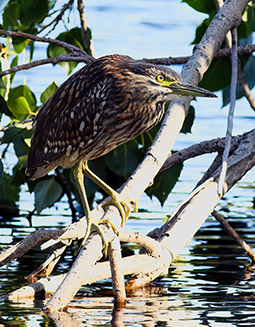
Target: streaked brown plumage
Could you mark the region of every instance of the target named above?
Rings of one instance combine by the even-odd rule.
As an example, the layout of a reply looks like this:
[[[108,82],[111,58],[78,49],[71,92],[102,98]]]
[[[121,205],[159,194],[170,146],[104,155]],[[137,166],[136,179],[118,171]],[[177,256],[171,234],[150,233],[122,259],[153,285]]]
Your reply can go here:
[[[52,97],[43,106],[36,117],[34,134],[32,138],[26,173],[33,180],[43,176],[60,165],[71,169],[76,163],[94,159],[107,153],[123,143],[134,138],[140,134],[146,132],[158,123],[164,114],[164,102],[185,95],[214,97],[213,93],[200,88],[182,83],[179,75],[171,69],[135,60],[127,56],[117,55],[112,55],[99,58],[81,69],[64,82]],[[79,170],[87,171],[87,167],[80,166]],[[88,208],[84,208],[87,215],[89,215]],[[81,198],[86,196],[81,194]]]

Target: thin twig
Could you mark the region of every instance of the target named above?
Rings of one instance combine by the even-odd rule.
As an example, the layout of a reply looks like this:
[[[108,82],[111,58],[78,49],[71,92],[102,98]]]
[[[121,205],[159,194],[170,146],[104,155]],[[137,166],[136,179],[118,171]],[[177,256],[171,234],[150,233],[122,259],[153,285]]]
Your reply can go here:
[[[158,240],[160,241],[163,238],[164,234],[168,232],[174,225],[178,220],[180,211],[184,209],[191,200],[197,194],[209,184],[216,180],[220,175],[221,171],[214,171],[212,175],[202,183],[198,183],[191,193],[180,203],[171,215],[167,222],[163,225],[160,229]],[[246,160],[250,160],[254,156],[255,152],[255,150],[251,150],[229,164],[228,169],[229,169],[237,165],[241,162]],[[221,196],[225,195],[223,193]],[[222,191],[226,191],[225,189]],[[219,193],[218,196],[220,196]]]
[[[70,245],[72,242],[72,240],[65,240],[67,241],[60,242],[56,244],[51,248],[46,260],[38,267],[31,273],[26,278],[30,280],[34,280],[35,277],[48,277],[51,273],[58,262],[60,260],[61,256],[66,249],[66,247]]]
[[[69,2],[64,5],[60,12],[51,22],[46,25],[45,25],[36,33],[39,34],[46,29],[52,25],[53,25],[53,27],[51,31],[53,31],[58,23],[62,18],[66,10],[67,10],[72,7],[72,5],[74,1],[75,0],[69,0]]]
[[[144,61],[155,64],[166,65],[179,65],[187,63],[187,62],[191,57],[192,56],[176,57],[170,57],[172,56],[165,58],[143,58]],[[249,44],[247,45],[242,45],[237,48],[238,54],[240,56],[247,54],[251,54],[251,53],[255,52],[255,45],[253,44]],[[231,55],[231,49],[229,48],[225,48],[223,49],[219,49],[217,53],[215,54],[214,58],[226,57],[230,57]]]
[[[220,222],[222,226],[227,232],[227,233],[233,237],[235,241],[236,241],[252,260],[253,264],[255,261],[255,255],[251,248],[229,224],[225,218],[224,220],[224,217],[216,211],[214,210],[212,213],[213,216]]]
[[[184,162],[189,159],[208,153],[218,152],[218,153],[222,154],[224,150],[225,144],[225,136],[224,138],[220,138],[209,140],[203,141],[199,143],[194,144],[188,147],[174,153],[167,159],[162,167],[159,172],[160,173],[173,167]],[[240,140],[240,136],[239,135],[232,138],[231,147],[230,152],[234,151],[236,147],[237,147]]]
[[[81,25],[82,35],[85,46],[86,49],[90,51],[88,52],[93,56],[94,56],[93,53],[91,45],[92,45],[91,43],[90,34],[87,25],[85,13],[85,7],[82,0],[78,0],[78,6],[77,6],[79,13]]]
[[[11,124],[4,127],[5,126],[1,126],[0,129],[0,131],[4,132],[17,125],[22,124],[26,124],[32,122],[33,122],[33,121],[35,117],[31,117],[31,118],[21,121],[16,121]]]
[[[40,42],[54,44],[58,46],[62,47],[69,51],[73,53],[73,55],[81,56],[85,56],[87,59],[87,63],[91,62],[91,61],[95,60],[95,59],[86,53],[86,51],[68,43],[55,39],[41,37],[31,34],[18,31],[17,32],[4,30],[0,29],[0,35],[3,35],[9,37],[23,37],[21,38],[29,39]]]
[[[64,231],[58,230],[50,230],[40,229],[30,234],[24,239],[11,247],[5,251],[1,252],[0,255],[0,267],[6,264],[11,261],[16,259],[21,256],[36,245],[39,242],[43,240],[54,239],[58,238],[63,232]]]
[[[87,57],[83,55],[79,56],[74,56],[71,54],[62,54],[62,55],[50,58],[43,59],[37,60],[24,64],[17,66],[15,66],[7,70],[1,71],[0,73],[0,77],[13,73],[24,70],[26,70],[39,66],[47,64],[55,64],[61,62],[65,62],[74,61],[88,63],[90,62]]]
[[[238,60],[237,49],[237,28],[235,28],[231,31],[232,41],[232,71],[230,91],[230,105],[229,109],[226,136],[225,146],[222,159],[222,166],[220,175],[219,179],[218,190],[219,195],[221,198],[224,192],[223,190],[227,169],[227,161],[229,154],[231,143],[232,134],[233,126],[233,121],[235,108],[236,98],[237,75],[237,64]]]

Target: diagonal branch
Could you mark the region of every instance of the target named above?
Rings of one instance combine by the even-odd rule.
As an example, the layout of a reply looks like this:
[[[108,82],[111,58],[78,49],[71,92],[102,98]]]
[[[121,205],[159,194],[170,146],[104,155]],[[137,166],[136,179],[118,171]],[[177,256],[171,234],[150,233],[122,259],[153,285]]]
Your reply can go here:
[[[144,61],[155,64],[167,65],[179,65],[187,63],[189,59],[190,61],[191,56],[185,56],[181,57],[177,57],[157,58],[143,58]],[[255,46],[254,44],[250,44],[246,45],[244,44],[239,46],[238,45],[237,51],[239,56],[250,54],[254,52],[255,52]],[[231,49],[229,48],[225,48],[223,49],[219,49],[215,55],[214,58],[226,57],[230,57],[231,55]]]
[[[65,62],[74,61],[88,63],[90,62],[87,57],[83,55],[79,56],[70,54],[63,54],[55,57],[37,60],[24,64],[17,66],[15,66],[7,70],[1,71],[0,73],[0,77],[13,73],[15,73],[19,71],[28,70],[32,68],[47,64],[55,64],[61,62]]]
[[[36,35],[31,34],[18,31],[17,32],[4,30],[0,29],[0,35],[2,35],[8,37],[20,37],[31,40],[45,43],[52,44],[62,47],[69,51],[74,55],[79,56],[83,56],[86,58],[87,62],[88,63],[96,59],[87,54],[84,50],[79,48],[75,46],[60,40],[43,37],[40,37]]]

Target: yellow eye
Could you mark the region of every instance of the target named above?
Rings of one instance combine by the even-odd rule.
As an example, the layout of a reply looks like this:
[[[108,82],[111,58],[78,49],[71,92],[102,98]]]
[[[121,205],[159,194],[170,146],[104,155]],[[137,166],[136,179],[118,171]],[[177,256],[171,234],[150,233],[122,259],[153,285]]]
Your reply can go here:
[[[158,74],[156,78],[158,82],[162,83],[165,79],[165,77],[163,75],[159,74],[159,76]]]

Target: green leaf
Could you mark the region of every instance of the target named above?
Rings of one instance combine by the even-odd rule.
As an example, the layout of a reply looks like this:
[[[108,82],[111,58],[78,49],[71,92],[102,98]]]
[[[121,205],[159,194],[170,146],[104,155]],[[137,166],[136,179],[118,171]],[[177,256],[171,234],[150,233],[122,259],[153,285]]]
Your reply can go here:
[[[20,5],[19,1],[15,0],[14,1],[10,1],[6,7],[3,14],[3,28],[6,30],[19,30],[19,25],[18,21],[19,19]]]
[[[35,195],[35,208],[37,212],[38,213],[39,213],[44,209],[51,206],[62,197],[63,190],[59,183],[57,182],[56,181],[54,177],[51,178],[49,178],[39,181],[36,185],[34,189]]]
[[[204,33],[205,33],[213,18],[213,16],[209,16],[211,17],[204,19],[204,20],[196,29],[195,39],[193,40],[191,44],[198,44],[201,40],[204,35]]]
[[[204,13],[209,14],[214,11],[216,11],[214,0],[183,0],[180,2],[186,3],[191,7],[197,11]]]
[[[35,42],[33,41],[32,40],[29,44],[30,53],[29,54],[29,61],[32,61],[35,47]]]
[[[190,106],[189,109],[187,117],[186,117],[181,130],[180,132],[185,134],[187,133],[191,133],[191,129],[193,125],[195,117],[195,110],[193,106]]]
[[[106,170],[106,166],[105,162],[104,157],[100,157],[100,158],[93,160],[90,163],[89,161],[89,166],[92,171],[100,178],[104,181],[106,181],[107,175]],[[85,179],[85,183],[86,193],[88,198],[93,197],[94,197],[95,192],[99,191],[102,192],[102,189],[90,179],[86,177]],[[75,186],[77,187],[76,183]]]
[[[40,99],[43,104],[57,91],[58,87],[58,85],[54,82],[46,88],[42,93]]]
[[[28,41],[29,40],[22,38],[18,37],[14,37],[12,38],[14,49],[14,50],[16,53],[20,53],[27,47]]]
[[[3,113],[8,116],[12,118],[14,118],[14,115],[13,114],[9,109],[6,102],[2,96],[0,94],[0,113]]]
[[[5,143],[7,144],[13,142],[18,135],[22,133],[23,129],[23,128],[15,126],[11,128],[6,131],[3,136],[1,141],[2,141],[3,145]]]
[[[131,141],[121,145],[114,150],[110,152],[105,156],[105,160],[106,164],[108,167],[110,169],[116,174],[125,178],[128,178],[130,175],[141,161],[143,157],[143,153],[141,153],[137,147],[137,142],[134,140]]]
[[[8,102],[7,103],[11,105],[13,101],[15,101],[17,97],[23,96],[27,101],[30,108],[36,105],[36,98],[33,92],[25,85],[20,85],[20,86],[13,88],[10,90]]]
[[[3,77],[1,77],[0,80],[0,88],[5,89],[6,89],[6,86],[3,80]],[[5,61],[6,63],[6,60],[2,58],[1,60],[0,58],[0,63],[1,71],[3,71],[2,67],[4,63]]]
[[[181,164],[177,166],[167,170],[156,176],[154,180],[154,184],[145,191],[147,195],[151,198],[153,196],[157,197],[161,204],[163,206],[168,196],[175,185],[180,175],[183,165]]]
[[[135,140],[140,144],[141,144],[144,149],[146,149],[151,146],[158,132],[160,126],[160,122],[158,125],[153,128],[149,131],[145,133],[138,136]],[[144,152],[143,150],[143,154],[144,156]]]
[[[251,0],[246,7],[242,15],[242,22],[238,27],[238,38],[240,39],[247,38],[254,30],[255,32],[255,11],[254,4]]]
[[[13,101],[10,107],[11,110],[16,119],[22,120],[26,118],[26,116],[30,114],[30,108],[28,103],[26,99],[27,98],[22,97],[18,97],[15,101]]]
[[[25,142],[22,136],[23,135],[20,135],[16,137],[13,143],[14,143],[14,148],[16,155],[18,158],[24,156],[28,155],[29,149],[28,145]]]
[[[13,59],[10,66],[11,68],[17,66],[18,64],[18,55],[16,55]],[[10,81],[12,84],[13,79],[16,74],[17,73],[13,73],[11,74],[10,75]]]
[[[229,58],[215,58],[212,62],[209,68],[204,75],[202,80],[199,84],[200,87],[205,88],[213,92],[217,91],[229,85],[231,80],[231,62]]]
[[[255,72],[255,57],[252,55],[250,55],[244,67],[243,73],[245,79],[248,84],[249,88],[252,89],[255,85],[255,78],[254,80]],[[223,100],[223,107],[227,105],[230,101],[230,86],[228,86],[222,90]],[[243,93],[242,89],[239,84],[237,84],[236,93],[236,98],[239,99],[242,97],[243,97]]]
[[[66,32],[64,32],[58,35],[57,40],[63,41],[85,50],[86,52],[90,54],[90,50],[85,48],[84,42],[82,36],[81,28],[76,27]],[[47,49],[47,54],[49,58],[57,56],[68,53],[68,51],[61,47],[51,44],[50,44]],[[77,65],[79,63],[75,62],[59,62],[61,63],[58,63],[69,75]]]
[[[36,183],[35,181],[31,182],[28,177],[25,173],[25,166],[21,167],[19,162],[13,167],[12,174],[12,183],[18,186],[20,186],[26,182],[31,184],[31,183],[35,184]],[[22,158],[24,157],[20,157],[19,160]],[[39,182],[38,180],[37,182]],[[27,157],[26,158],[27,160]]]
[[[4,173],[0,190],[1,190],[0,195],[0,199],[5,199],[9,201],[12,205],[14,207],[16,207],[15,201],[16,203],[19,199],[19,196],[20,188],[16,185],[12,183],[12,176],[6,173]],[[1,204],[0,206],[1,208]]]
[[[7,103],[8,106],[10,110],[16,118],[21,120],[26,118],[27,115],[31,113],[36,106],[36,100],[35,96],[31,91],[26,85],[22,85],[17,87],[10,90],[9,97]]]
[[[35,22],[39,22],[47,15],[49,7],[49,1],[47,0],[20,0],[20,19],[23,25],[30,25],[30,24]]]

